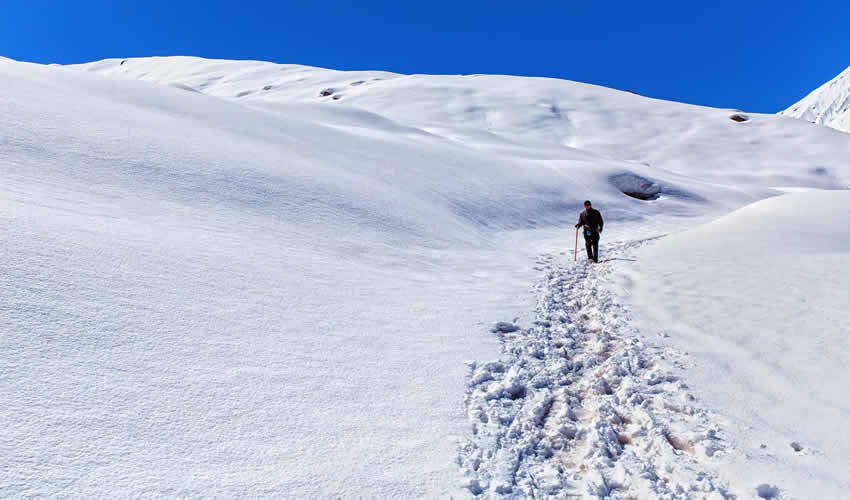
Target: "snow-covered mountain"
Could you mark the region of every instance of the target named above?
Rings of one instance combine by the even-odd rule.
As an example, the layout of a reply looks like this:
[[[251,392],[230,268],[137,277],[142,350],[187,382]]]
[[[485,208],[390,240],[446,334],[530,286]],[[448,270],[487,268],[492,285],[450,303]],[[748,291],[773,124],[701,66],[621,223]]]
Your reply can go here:
[[[806,132],[805,127],[770,116],[667,102],[588,84],[545,78],[523,78],[493,75],[402,75],[383,72],[343,72],[303,66],[250,61],[219,61],[185,57],[134,59],[114,59],[78,66],[82,70],[105,75],[135,78],[229,99],[254,108],[285,113],[294,105],[306,105],[330,115],[323,120],[337,127],[363,128],[383,119],[489,154],[526,160],[555,161],[577,156],[594,159],[603,158],[634,164],[629,170],[649,166],[654,174],[663,171],[719,182],[765,186],[801,185],[831,187],[847,184],[848,179],[835,177],[846,167],[829,154],[835,146],[842,148],[845,139]],[[747,118],[743,124],[729,119],[737,114]],[[356,123],[368,111],[372,122]],[[347,113],[352,116],[341,123],[338,115]],[[766,158],[764,145],[770,143],[771,153]]]
[[[3,496],[261,496],[301,498],[594,495],[683,498],[740,495],[836,496],[850,487],[838,471],[849,446],[816,430],[840,428],[847,403],[782,388],[788,378],[798,387],[840,377],[846,348],[825,324],[848,324],[847,312],[828,302],[831,321],[798,333],[792,345],[775,335],[784,316],[762,318],[758,347],[734,345],[745,333],[717,317],[734,313],[718,299],[727,292],[708,270],[724,269],[768,303],[784,304],[802,330],[820,309],[784,303],[783,266],[792,271],[796,256],[780,238],[745,237],[806,223],[787,214],[819,204],[834,228],[844,222],[850,172],[850,135],[785,117],[679,104],[563,80],[486,75],[446,76],[337,71],[293,65],[177,57],[109,60],[71,67],[45,66],[0,59],[0,224],[0,339],[1,452],[8,462],[0,486]],[[812,286],[812,296],[841,295],[847,274],[846,233],[831,233],[819,225],[802,234],[806,250],[829,255],[816,283],[794,273],[793,287]],[[602,265],[574,264],[575,220],[586,197],[605,215]],[[725,400],[704,374],[725,369],[717,347],[730,346],[735,361],[758,356],[759,385],[748,384],[742,370],[727,370]],[[660,251],[671,269],[694,270],[695,280],[655,279],[640,246]],[[746,428],[748,414],[730,406],[750,397],[767,420],[787,418],[799,427]],[[774,266],[777,274],[758,286],[738,255]],[[792,370],[829,344],[836,354],[816,370]],[[724,330],[708,348],[664,340],[704,339],[707,324]],[[745,327],[759,320],[759,308],[742,312]],[[727,228],[737,247],[714,246]],[[677,316],[682,309],[701,315],[695,324]],[[800,439],[805,452],[788,452],[788,441]],[[670,308],[653,307],[652,296],[665,296]],[[681,286],[700,289],[675,302]],[[664,314],[672,326],[642,320]],[[693,245],[710,250],[693,259]],[[790,354],[790,366],[771,363]],[[681,233],[656,245],[656,236]]]
[[[850,132],[850,66],[847,69],[809,94],[804,98],[778,114],[782,115],[797,118],[846,132]]]

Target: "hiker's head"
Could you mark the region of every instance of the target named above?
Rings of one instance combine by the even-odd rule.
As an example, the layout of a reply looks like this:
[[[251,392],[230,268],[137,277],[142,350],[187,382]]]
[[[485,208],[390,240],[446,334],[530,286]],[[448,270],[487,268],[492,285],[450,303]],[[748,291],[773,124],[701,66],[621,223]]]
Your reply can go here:
[[[584,205],[585,209],[588,209],[592,207],[591,202],[589,200],[585,200],[587,201],[584,201]]]

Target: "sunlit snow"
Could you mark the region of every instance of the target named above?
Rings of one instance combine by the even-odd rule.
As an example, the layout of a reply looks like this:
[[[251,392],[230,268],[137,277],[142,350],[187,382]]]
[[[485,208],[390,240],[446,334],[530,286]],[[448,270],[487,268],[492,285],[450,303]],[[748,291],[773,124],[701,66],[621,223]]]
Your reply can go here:
[[[829,437],[849,411],[839,392],[847,361],[848,223],[850,135],[793,118],[718,109],[668,102],[592,85],[552,79],[478,75],[404,75],[373,71],[342,72],[295,65],[176,57],[108,60],[79,66],[43,66],[0,59],[0,247],[0,420],[0,494],[5,497],[211,497],[376,498],[502,496],[723,497],[839,497],[850,487],[839,469],[850,452],[850,442]],[[598,267],[574,261],[575,222],[586,197],[606,216]]]

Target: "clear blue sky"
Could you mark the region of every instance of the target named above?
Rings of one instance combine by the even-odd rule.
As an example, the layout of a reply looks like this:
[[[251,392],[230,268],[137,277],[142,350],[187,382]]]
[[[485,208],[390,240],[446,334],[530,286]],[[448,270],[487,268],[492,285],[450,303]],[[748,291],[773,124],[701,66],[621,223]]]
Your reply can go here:
[[[492,73],[558,77],[624,89],[659,98],[770,113],[785,108],[850,65],[850,4],[849,0],[730,2],[645,1],[641,2],[503,1],[337,1],[101,0],[83,1],[61,0],[3,1],[0,19],[0,56],[42,63],[76,63],[111,57],[182,55],[295,63],[341,69],[376,69],[410,73]]]

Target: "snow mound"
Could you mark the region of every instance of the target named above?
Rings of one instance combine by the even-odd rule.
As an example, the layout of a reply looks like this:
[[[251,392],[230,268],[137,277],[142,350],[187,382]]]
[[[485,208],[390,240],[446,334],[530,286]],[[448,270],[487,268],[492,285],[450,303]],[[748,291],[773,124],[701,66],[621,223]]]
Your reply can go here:
[[[653,332],[660,346],[690,352],[687,376],[691,389],[726,422],[726,444],[747,453],[730,453],[723,473],[733,484],[757,486],[763,498],[778,498],[779,489],[790,498],[839,498],[850,488],[844,458],[850,454],[850,438],[840,432],[850,408],[848,399],[840,396],[845,391],[846,368],[850,363],[850,338],[847,334],[850,317],[846,303],[850,282],[850,191],[818,191],[803,190],[760,201],[698,228],[663,239],[636,252],[637,263],[621,262],[632,270],[613,290],[623,290],[622,299],[631,306],[636,325],[645,333]]]
[[[813,91],[801,100],[778,114],[800,119],[850,133],[850,66],[848,68],[832,79]]]

